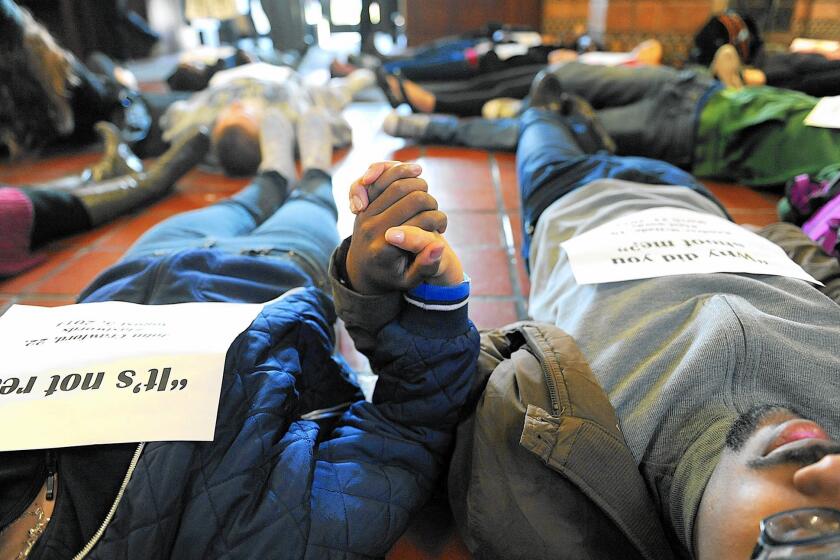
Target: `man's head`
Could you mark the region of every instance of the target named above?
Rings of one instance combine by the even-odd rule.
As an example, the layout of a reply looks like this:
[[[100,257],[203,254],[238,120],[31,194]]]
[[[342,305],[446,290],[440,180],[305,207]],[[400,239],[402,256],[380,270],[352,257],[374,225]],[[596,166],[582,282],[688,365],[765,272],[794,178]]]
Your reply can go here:
[[[233,176],[252,175],[257,171],[261,159],[259,135],[259,117],[257,111],[242,102],[235,101],[219,113],[212,131],[212,140],[219,162],[226,174]]]
[[[728,435],[722,456],[709,481],[701,502],[694,533],[696,556],[701,560],[719,558],[748,559],[757,541],[760,521],[776,512],[805,507],[827,507],[840,509],[840,442],[832,441],[820,426],[789,409],[779,406],[761,406],[741,415],[734,423]]]

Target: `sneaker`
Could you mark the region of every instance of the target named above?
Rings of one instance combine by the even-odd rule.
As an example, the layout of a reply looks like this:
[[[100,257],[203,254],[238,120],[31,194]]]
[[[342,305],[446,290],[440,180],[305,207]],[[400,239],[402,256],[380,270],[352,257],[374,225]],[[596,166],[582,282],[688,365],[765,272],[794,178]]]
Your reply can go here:
[[[558,111],[575,137],[576,141],[585,153],[591,154],[603,151],[613,154],[616,152],[616,146],[614,141],[609,135],[598,118],[592,106],[585,100],[579,96],[563,92],[558,107]]]
[[[564,92],[558,78],[547,69],[539,72],[533,81],[529,95],[531,107],[539,108],[552,111],[564,117],[564,121],[582,149],[587,153],[592,154],[601,151],[606,151],[612,154],[616,151],[615,143],[598,119],[594,110],[586,100],[579,96]]]
[[[415,113],[403,115],[394,110],[388,114],[383,122],[383,129],[385,133],[395,137],[419,140],[423,138],[434,115]]]
[[[532,83],[529,94],[530,106],[540,108],[557,111],[562,100],[563,92],[559,79],[552,73],[548,69],[544,69],[537,74]]]

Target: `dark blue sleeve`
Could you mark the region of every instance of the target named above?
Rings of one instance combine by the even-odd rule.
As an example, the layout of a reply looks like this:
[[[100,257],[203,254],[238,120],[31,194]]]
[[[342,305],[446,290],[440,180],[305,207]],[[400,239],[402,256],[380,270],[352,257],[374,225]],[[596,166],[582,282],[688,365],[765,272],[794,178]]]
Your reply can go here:
[[[372,368],[379,376],[372,402],[357,402],[345,413],[338,426],[317,450],[311,501],[312,513],[308,545],[308,555],[325,555],[327,550],[347,551],[361,555],[382,557],[406,529],[412,516],[430,496],[438,477],[443,473],[460,410],[468,394],[479,351],[479,334],[468,318],[466,300],[468,285],[447,293],[436,289],[424,294],[407,294],[403,313],[379,332],[375,349],[370,356]]]

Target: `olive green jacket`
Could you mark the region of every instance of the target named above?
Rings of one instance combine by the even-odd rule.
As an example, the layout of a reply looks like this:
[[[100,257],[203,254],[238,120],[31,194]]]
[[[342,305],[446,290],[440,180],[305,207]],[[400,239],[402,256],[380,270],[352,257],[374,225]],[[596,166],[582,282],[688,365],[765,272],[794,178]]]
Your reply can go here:
[[[523,322],[482,334],[478,372],[472,387],[472,398],[459,425],[449,473],[448,489],[451,507],[462,537],[476,558],[633,559],[667,560],[673,556],[641,475],[621,433],[613,408],[572,338],[551,324]],[[403,301],[399,292],[364,297],[346,284],[343,265],[348,245],[347,240],[334,253],[330,271],[335,304],[359,350],[368,351],[379,329],[398,313]]]

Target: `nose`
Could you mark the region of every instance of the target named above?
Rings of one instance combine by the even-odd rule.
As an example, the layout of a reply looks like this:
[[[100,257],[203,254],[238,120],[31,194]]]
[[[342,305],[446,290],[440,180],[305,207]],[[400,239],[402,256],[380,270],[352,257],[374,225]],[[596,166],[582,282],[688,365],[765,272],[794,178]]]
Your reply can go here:
[[[820,461],[797,470],[793,478],[794,486],[802,493],[811,496],[832,501],[832,506],[840,508],[840,454],[825,455]]]

